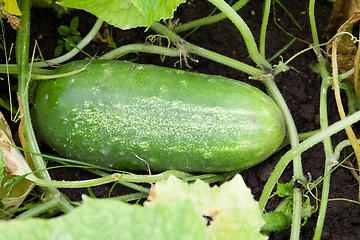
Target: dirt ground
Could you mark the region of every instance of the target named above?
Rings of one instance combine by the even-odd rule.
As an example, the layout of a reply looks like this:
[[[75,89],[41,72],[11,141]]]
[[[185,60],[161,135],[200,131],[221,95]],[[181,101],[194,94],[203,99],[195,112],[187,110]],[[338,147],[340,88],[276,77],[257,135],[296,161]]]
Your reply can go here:
[[[319,96],[321,80],[307,66],[315,60],[314,52],[309,51],[290,62],[294,69],[281,74],[276,77],[276,82],[288,105],[293,116],[299,132],[305,132],[319,129]],[[285,60],[306,47],[312,40],[308,18],[307,1],[288,0],[282,2],[303,29],[299,30],[286,13],[277,5],[275,18],[272,11],[271,19],[267,33],[267,58],[269,58],[288,43],[293,38],[275,24],[274,20],[285,30],[303,41],[297,41],[293,44],[281,55]],[[244,42],[237,30],[228,20],[202,27],[189,36],[186,40],[200,46],[251,64],[251,60],[245,48]],[[70,15],[66,14],[59,18],[54,10],[34,9],[32,16],[32,40],[37,40],[45,59],[53,58],[53,52],[59,38],[56,28],[61,24],[69,25],[70,20],[77,14],[80,18],[80,31],[84,36],[95,21],[94,17],[89,14],[77,11]],[[323,239],[360,239],[360,206],[344,201],[329,201],[328,208],[323,234]],[[263,163],[241,173],[245,181],[257,200],[260,195],[263,187],[278,160],[289,148],[275,154]],[[342,198],[357,200],[359,186],[347,169],[339,167],[332,175],[331,180],[330,198]],[[199,62],[190,62],[192,71],[225,76],[247,82],[264,90],[264,86],[257,82],[249,81],[247,76],[238,71],[214,62],[194,56]],[[320,143],[302,155],[304,173],[310,172],[313,180],[323,175],[324,154]],[[184,22],[206,16],[214,8],[204,0],[197,0],[187,4],[182,4],[176,12],[175,17]],[[247,23],[257,39],[259,37],[262,12],[262,1],[252,0],[239,13]],[[131,30],[123,31],[112,29],[113,37],[117,46],[132,43],[143,43],[148,33],[144,33],[143,27]],[[320,37],[323,33],[333,5],[326,0],[318,0],[316,7],[316,19]],[[54,179],[80,180],[92,177],[89,173],[76,169],[57,169],[50,172]],[[168,58],[163,64],[157,56],[141,53],[137,62],[150,63],[172,67],[177,59]],[[316,224],[317,214],[316,212],[302,228],[301,239],[312,239]],[[104,43],[94,41],[84,49],[90,55],[101,55],[110,50]],[[329,93],[329,109],[330,123],[339,120],[334,100],[333,93]],[[62,191],[72,200],[76,201],[80,200],[82,194],[88,194],[87,189],[80,189],[72,190],[66,189]],[[99,197],[107,197],[112,184],[91,188],[95,195]],[[288,182],[292,177],[292,168],[290,164],[281,178],[281,182]],[[271,239],[288,239],[291,231],[287,230],[280,233],[271,235]],[[112,196],[121,195],[130,191],[120,186],[113,189]],[[345,138],[344,132],[332,137],[334,145]],[[278,199],[272,199],[268,206],[268,211],[273,208]],[[348,148],[343,152],[343,156],[350,154],[352,149]],[[8,42],[14,41],[14,35],[7,37]],[[85,58],[81,53],[77,58]],[[320,195],[321,191],[321,184],[318,189]],[[273,61],[278,62],[280,57]],[[100,32],[104,34],[105,28]]]

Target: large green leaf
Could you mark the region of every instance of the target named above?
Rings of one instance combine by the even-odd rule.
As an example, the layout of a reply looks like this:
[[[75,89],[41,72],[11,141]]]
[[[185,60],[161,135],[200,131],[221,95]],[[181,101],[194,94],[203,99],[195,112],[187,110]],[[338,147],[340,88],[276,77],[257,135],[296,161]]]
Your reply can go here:
[[[85,198],[82,206],[63,216],[49,220],[39,219],[32,219],[21,221],[12,220],[7,222],[0,222],[0,239],[33,240],[45,239],[58,240],[80,240],[84,239],[91,240],[108,240],[112,239],[131,240],[137,240],[141,239],[152,240],[166,240],[170,239],[174,240],[205,239],[205,230],[203,221],[197,217],[193,206],[189,201],[170,206],[156,206],[148,208],[144,208],[138,205],[132,205],[112,199],[95,199]]]
[[[144,207],[137,205],[132,205],[113,199],[96,199],[84,198],[84,204],[66,215],[48,220],[42,219],[30,219],[22,221],[13,220],[0,222],[0,239],[13,239],[20,240],[43,239],[59,240],[65,239],[69,240],[86,239],[93,240],[110,239],[133,240],[143,239],[152,240],[208,240],[212,239],[245,240],[252,239],[257,240],[268,239],[260,233],[260,229],[264,223],[257,203],[253,198],[250,191],[246,186],[239,174],[232,180],[219,187],[211,187],[206,183],[198,181],[190,185],[174,177],[170,177],[167,181],[156,183],[152,188],[149,200]]]
[[[231,239],[235,240],[262,239],[267,239],[267,237],[261,234],[260,230],[264,223],[258,204],[253,198],[250,190],[245,184],[241,176],[237,174],[232,180],[223,184],[219,187],[217,186],[211,187],[206,183],[202,181],[197,181],[190,185],[186,184],[179,179],[171,177],[166,181],[157,183],[152,187],[148,202],[146,202],[145,206],[162,205],[174,205],[183,201],[190,200],[193,204],[199,217],[203,217],[208,223],[206,232],[210,239]]]
[[[175,10],[178,5],[185,2],[187,0],[64,0],[57,3],[60,5],[66,7],[86,10],[101,19],[113,25],[122,29],[127,29],[142,26],[150,26],[155,21],[172,17]]]

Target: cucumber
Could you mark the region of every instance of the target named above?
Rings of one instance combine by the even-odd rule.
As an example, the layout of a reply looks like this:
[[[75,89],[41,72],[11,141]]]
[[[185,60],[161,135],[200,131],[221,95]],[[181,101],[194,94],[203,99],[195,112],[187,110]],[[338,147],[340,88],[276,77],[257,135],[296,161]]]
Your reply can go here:
[[[288,217],[288,216],[281,212],[270,212],[262,215],[262,217],[265,222],[261,229],[262,231],[271,232],[279,232],[284,230],[289,227],[290,224],[291,226],[291,218]]]
[[[281,111],[274,101],[260,90],[247,84],[227,78],[190,72],[151,65],[143,65],[123,61],[105,60],[83,60],[69,63],[55,70],[55,74],[70,72],[88,65],[85,71],[66,77],[53,80],[42,81],[37,87],[33,101],[32,118],[35,129],[41,139],[62,156],[105,167],[124,170],[161,172],[165,170],[174,169],[194,173],[212,173],[246,169],[261,162],[272,154],[282,143],[285,133],[285,122]]]

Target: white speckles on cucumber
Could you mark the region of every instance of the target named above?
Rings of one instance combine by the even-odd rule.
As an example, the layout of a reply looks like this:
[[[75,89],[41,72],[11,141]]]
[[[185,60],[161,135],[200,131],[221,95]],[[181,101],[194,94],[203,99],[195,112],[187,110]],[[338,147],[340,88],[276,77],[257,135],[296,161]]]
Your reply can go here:
[[[147,142],[141,141],[143,142],[139,142],[138,145],[142,150],[147,151],[149,150],[149,144],[151,143]]]
[[[181,80],[183,81],[180,81],[181,85],[183,85],[183,87],[187,87],[187,83],[189,83],[185,80]]]
[[[110,144],[115,142],[122,147],[135,148],[147,151],[151,148],[158,148],[165,151],[181,152],[193,148],[192,143],[196,141],[199,153],[208,158],[213,151],[221,151],[225,150],[222,142],[226,141],[230,144],[226,148],[235,148],[247,146],[248,142],[238,139],[243,139],[242,135],[247,134],[260,129],[256,124],[247,124],[248,129],[238,128],[243,125],[238,123],[254,122],[251,116],[244,118],[244,111],[224,111],[220,108],[216,107],[211,108],[207,107],[196,106],[178,101],[169,102],[155,97],[151,98],[137,98],[125,105],[113,101],[109,105],[101,102],[95,103],[86,100],[82,106],[77,106],[78,111],[74,112],[74,118],[72,122],[75,122],[73,131],[87,138],[92,139],[96,133],[100,133],[108,139],[101,139]],[[210,146],[209,143],[209,136],[212,137]],[[102,154],[108,153],[102,149]],[[129,139],[129,135],[134,137]]]
[[[164,85],[163,84],[160,88],[160,93],[166,93],[168,90],[166,86]]]
[[[104,155],[106,155],[112,150],[108,147],[110,146],[106,146],[102,145],[101,146],[100,152]]]
[[[197,115],[194,115],[190,118],[194,121],[201,121],[202,120],[201,116]]]
[[[68,119],[63,117],[61,117],[61,122],[63,123],[67,123],[68,121]]]
[[[92,87],[92,91],[94,95],[97,94],[101,93],[100,92],[100,89],[96,87]]]

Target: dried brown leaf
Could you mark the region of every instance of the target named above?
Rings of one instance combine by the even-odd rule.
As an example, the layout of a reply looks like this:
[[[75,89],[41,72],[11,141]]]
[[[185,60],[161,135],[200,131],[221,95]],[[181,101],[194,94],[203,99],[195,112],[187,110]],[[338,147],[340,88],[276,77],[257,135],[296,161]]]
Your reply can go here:
[[[329,16],[328,24],[325,31],[325,34],[324,34],[327,39],[331,39],[342,25],[350,18],[351,18],[353,14],[360,11],[360,0],[338,0],[334,3],[332,12],[330,18]]]
[[[16,30],[18,28],[20,28],[21,30],[20,24],[21,20],[17,17],[11,14],[10,14],[6,11],[5,10],[3,6],[3,5],[0,4],[0,11],[8,18],[8,22],[11,26],[12,28]]]
[[[335,39],[337,48],[337,59],[338,67],[339,71],[343,73],[348,71],[354,67],[354,62],[357,51],[357,47],[354,41],[353,42],[353,37],[349,34],[340,34],[342,35],[337,35]],[[355,13],[340,26],[335,34],[345,33],[343,32],[351,33],[355,24],[360,20],[360,11]],[[332,51],[333,43],[327,44],[327,52],[330,57]],[[347,78],[348,81],[352,82],[354,80],[351,78]]]

